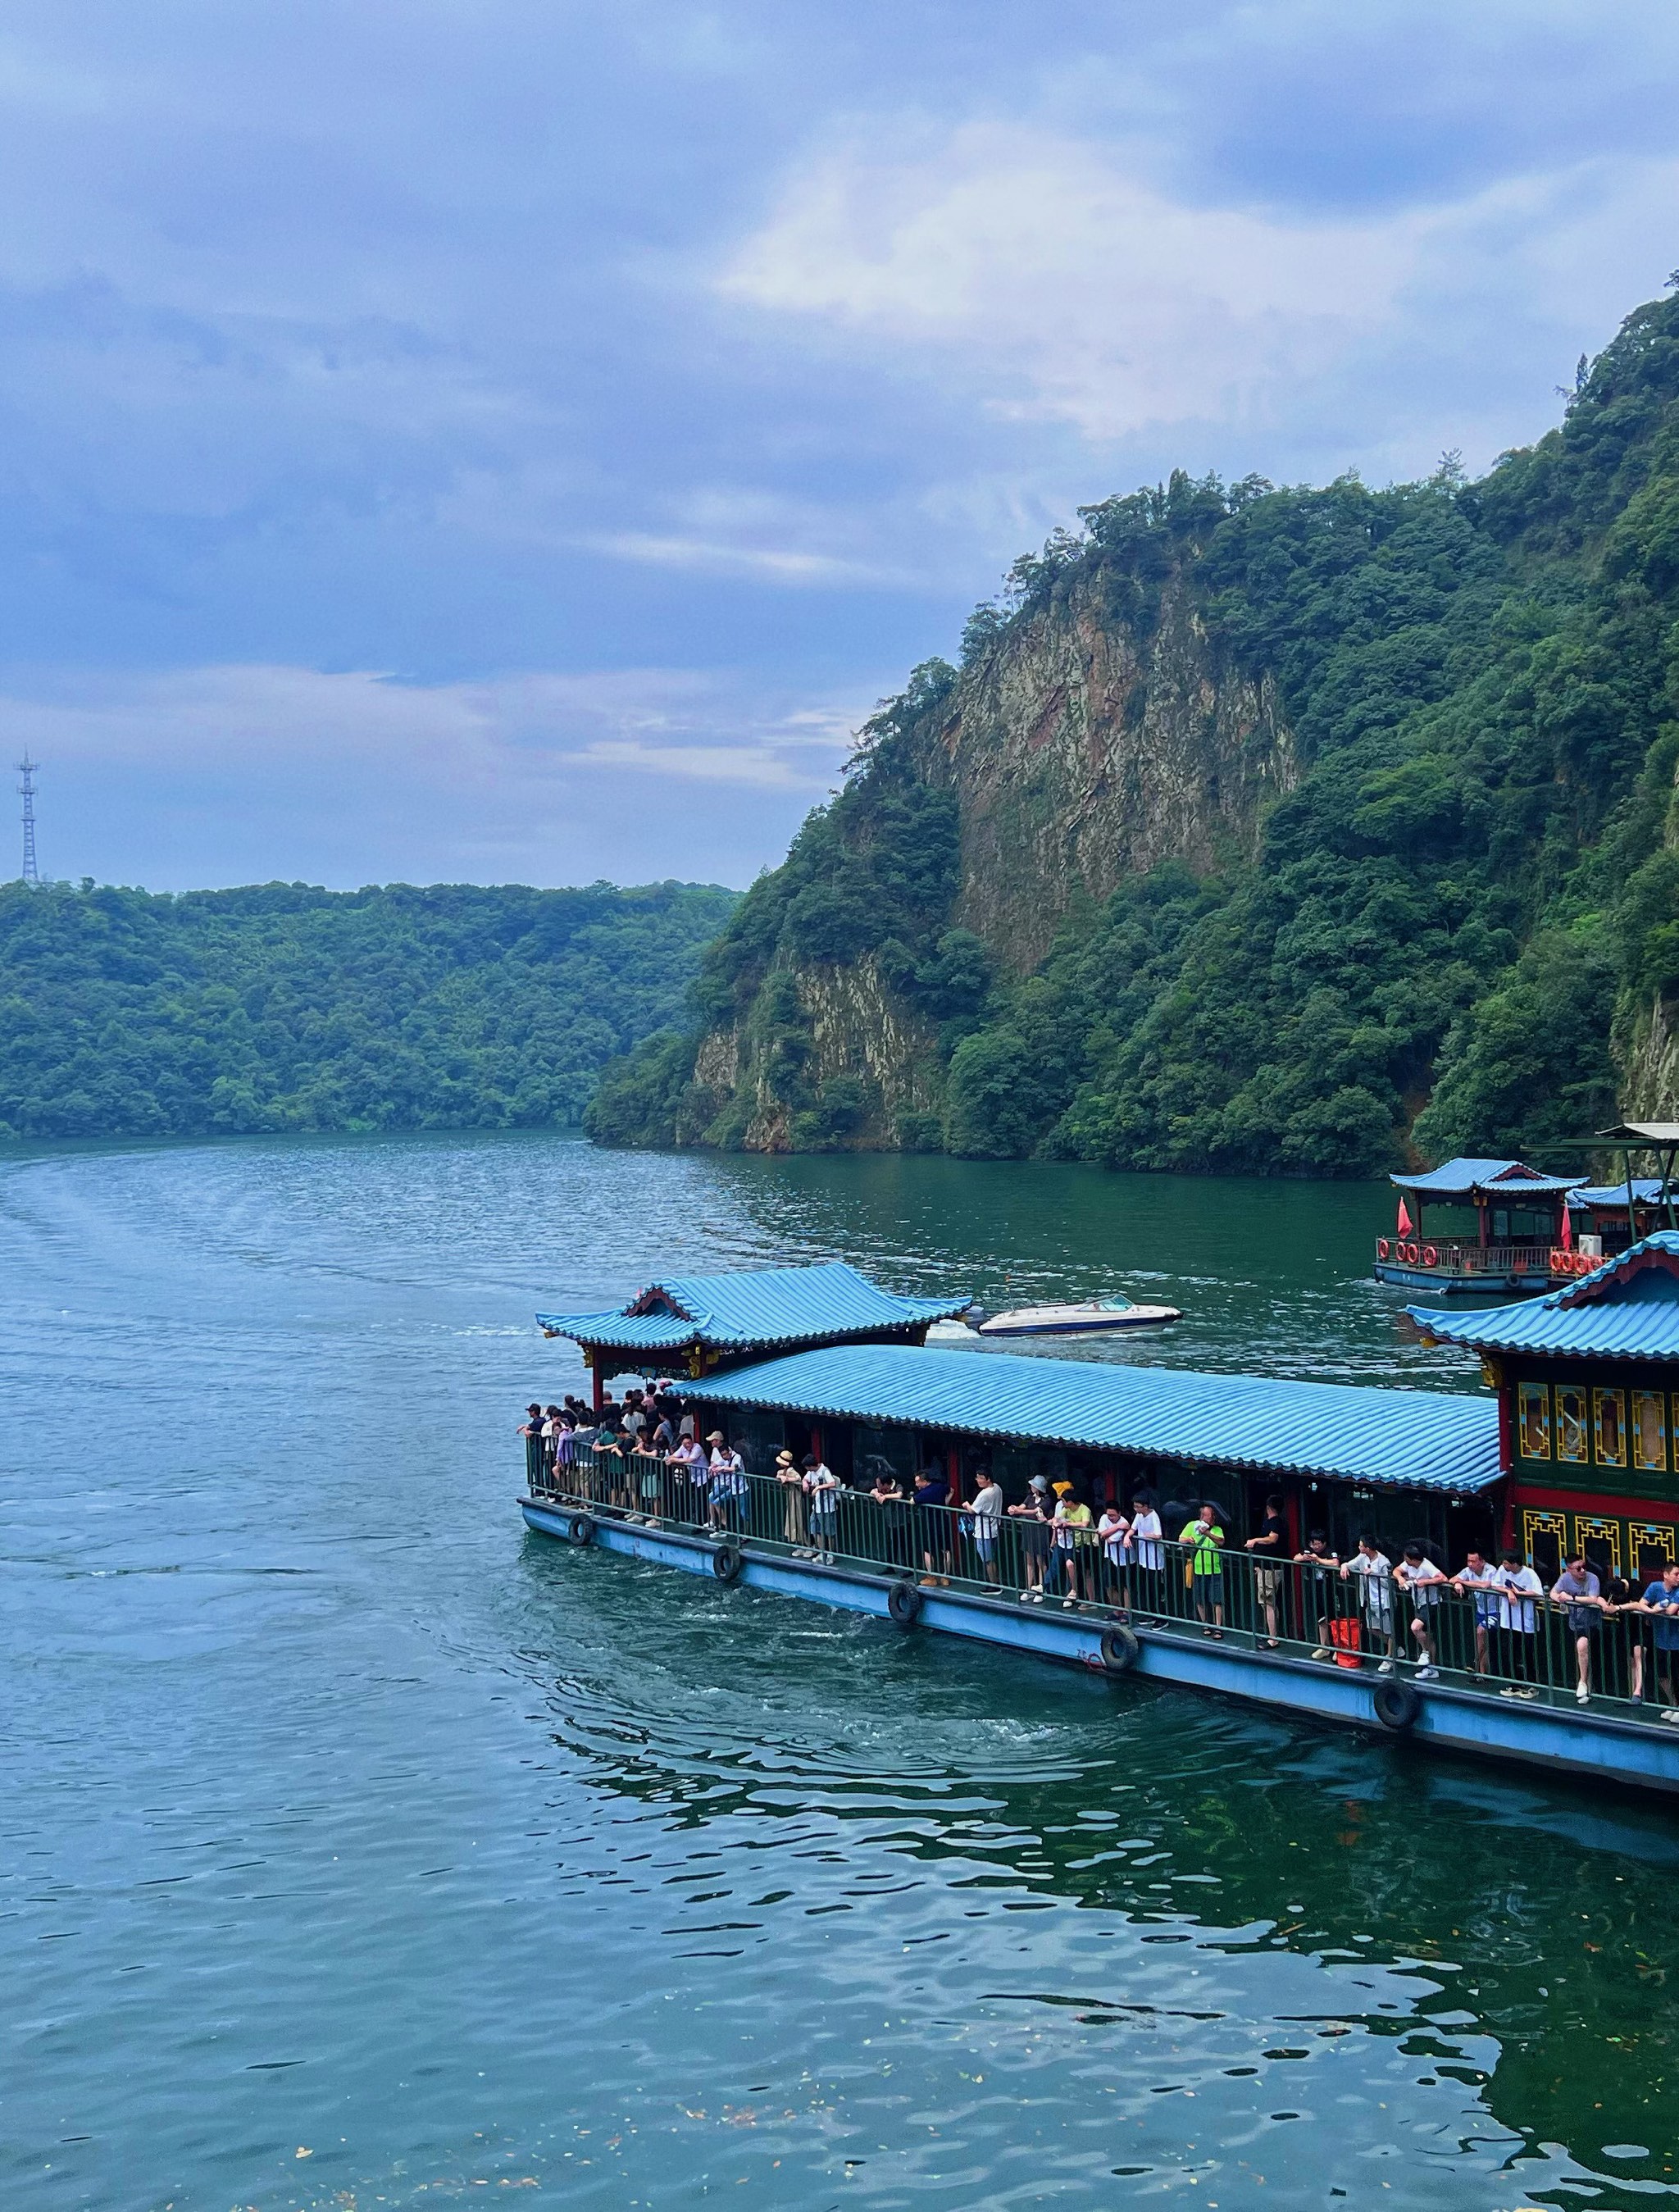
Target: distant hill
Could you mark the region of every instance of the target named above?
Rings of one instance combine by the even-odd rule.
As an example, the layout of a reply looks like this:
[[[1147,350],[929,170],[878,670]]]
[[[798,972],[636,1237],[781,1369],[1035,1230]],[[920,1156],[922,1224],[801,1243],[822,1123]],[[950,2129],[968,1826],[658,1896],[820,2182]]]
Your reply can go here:
[[[1603,1125],[1616,1110],[1679,1114],[1679,298],[1641,306],[1578,379],[1559,427],[1472,483],[1450,458],[1428,481],[1373,490],[1351,477],[1318,489],[1189,477],[1081,508],[1082,527],[1016,562],[1002,598],[970,619],[958,666],[928,661],[868,724],[841,796],[807,819],[781,868],[758,879],[706,958],[688,1021],[605,1073],[587,1121],[598,1139],[792,1150],[892,1147],[1209,1171],[1370,1175],[1421,1152],[1500,1153]]]
[[[0,1134],[16,1136],[190,1135],[252,1131],[547,1126],[579,1121],[601,1065],[678,1017],[703,947],[727,922],[738,895],[721,888],[677,884],[561,890],[395,885],[343,894],[283,884],[169,896],[124,888],[0,885]]]

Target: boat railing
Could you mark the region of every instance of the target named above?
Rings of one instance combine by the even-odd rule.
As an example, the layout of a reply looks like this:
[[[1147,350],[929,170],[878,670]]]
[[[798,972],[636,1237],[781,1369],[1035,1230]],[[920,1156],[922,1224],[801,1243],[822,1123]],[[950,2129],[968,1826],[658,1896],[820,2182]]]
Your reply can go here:
[[[1214,1549],[1164,1540],[1120,1549],[1096,1535],[1013,1512],[989,1523],[966,1507],[928,1506],[841,1486],[829,1510],[815,1511],[802,1486],[751,1474],[719,1479],[648,1454],[582,1449],[555,1465],[541,1451],[527,1455],[527,1482],[535,1499],[607,1519],[739,1545],[754,1556],[781,1557],[909,1581],[924,1593],[944,1589],[1060,1617],[1216,1641],[1249,1651],[1412,1680],[1424,1655],[1412,1622],[1424,1621],[1439,1680],[1457,1690],[1565,1707],[1577,1703],[1579,1622],[1587,1621],[1591,1703],[1627,1717],[1679,1723],[1679,1651],[1656,1646],[1656,1617],[1631,1608],[1575,1611],[1545,1596],[1471,1590],[1451,1582],[1426,1599],[1393,1577],[1304,1559],[1265,1560],[1237,1546]]]
[[[1375,1242],[1378,1263],[1406,1266],[1450,1277],[1470,1279],[1483,1276],[1493,1284],[1512,1275],[1549,1275],[1552,1271],[1550,1246],[1529,1243],[1480,1244],[1475,1239],[1447,1237],[1421,1237],[1414,1236],[1404,1240],[1383,1236]]]

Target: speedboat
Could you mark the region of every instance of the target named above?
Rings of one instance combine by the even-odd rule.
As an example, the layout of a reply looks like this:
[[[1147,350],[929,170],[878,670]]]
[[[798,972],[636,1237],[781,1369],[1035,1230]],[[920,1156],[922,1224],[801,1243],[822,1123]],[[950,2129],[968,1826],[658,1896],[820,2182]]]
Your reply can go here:
[[[1181,1310],[1165,1305],[1137,1304],[1118,1295],[1103,1298],[1020,1308],[999,1312],[979,1323],[980,1335],[1075,1334],[1165,1325],[1183,1318]]]

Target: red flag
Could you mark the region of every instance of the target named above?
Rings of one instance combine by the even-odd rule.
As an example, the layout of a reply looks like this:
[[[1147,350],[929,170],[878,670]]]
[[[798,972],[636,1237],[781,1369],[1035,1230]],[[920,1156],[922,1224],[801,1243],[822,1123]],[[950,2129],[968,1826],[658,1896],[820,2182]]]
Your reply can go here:
[[[1413,1225],[1402,1195],[1399,1202],[1397,1217],[1396,1233],[1401,1238],[1409,1238]]]
[[[1573,1234],[1572,1225],[1572,1211],[1565,1198],[1561,1212],[1560,1242],[1561,1249],[1565,1251],[1572,1251],[1573,1248]]]

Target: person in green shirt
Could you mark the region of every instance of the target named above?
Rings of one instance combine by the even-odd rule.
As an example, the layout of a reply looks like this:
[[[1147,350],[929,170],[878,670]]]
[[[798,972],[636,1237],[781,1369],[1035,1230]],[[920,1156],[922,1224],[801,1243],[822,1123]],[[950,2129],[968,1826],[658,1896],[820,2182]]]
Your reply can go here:
[[[1221,1547],[1225,1537],[1215,1505],[1205,1501],[1200,1507],[1197,1518],[1185,1526],[1178,1540],[1190,1553],[1190,1583],[1197,1613],[1207,1634],[1221,1639],[1223,1632],[1223,1586]]]

